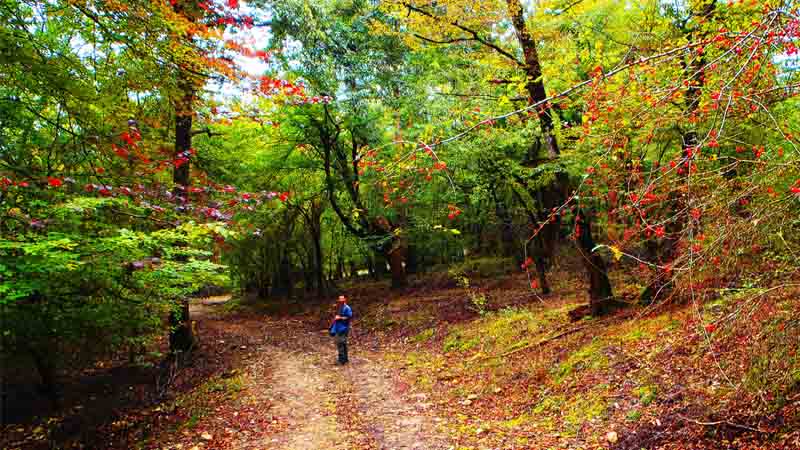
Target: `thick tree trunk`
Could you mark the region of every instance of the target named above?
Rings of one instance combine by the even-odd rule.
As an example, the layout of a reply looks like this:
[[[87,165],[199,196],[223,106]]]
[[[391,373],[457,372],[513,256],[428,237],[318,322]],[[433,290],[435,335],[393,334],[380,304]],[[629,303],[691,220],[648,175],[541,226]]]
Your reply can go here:
[[[560,239],[559,232],[561,223],[559,215],[555,221],[549,221],[542,226],[537,235],[533,237],[529,250],[536,267],[539,284],[543,295],[548,295],[551,291],[546,275],[554,256],[555,244]],[[516,189],[511,190],[515,196],[524,207],[532,226],[540,223],[548,217],[552,207],[546,207],[551,204],[551,200],[557,198],[563,198],[564,194],[560,192],[552,192],[557,187],[565,186],[568,181],[565,176],[558,175],[552,186],[547,190],[540,190],[531,192],[524,180],[518,179],[519,183],[525,187],[539,206],[537,211],[528,206],[522,196]]]
[[[553,115],[550,103],[546,101],[547,95],[542,74],[541,66],[535,40],[528,30],[525,22],[523,6],[521,0],[507,0],[508,11],[524,56],[526,79],[526,89],[528,93],[530,104],[537,104],[536,111],[538,115],[542,135],[547,153],[546,159],[555,160],[559,158],[560,151],[556,137]],[[543,293],[549,293],[550,289],[544,275],[555,252],[555,243],[559,240],[560,220],[558,216],[553,220],[547,220],[552,211],[563,203],[567,194],[568,180],[565,174],[557,174],[551,185],[539,190],[536,194],[541,206],[541,218],[548,221],[539,232],[537,247],[536,265]],[[528,159],[536,165],[543,159],[538,155],[530,155]],[[534,148],[538,150],[541,145],[538,139]]]
[[[405,248],[401,246],[394,246],[388,250],[385,256],[390,268],[393,289],[401,289],[407,286],[407,280],[406,271],[404,266],[405,260]]]
[[[170,332],[169,336],[170,352],[174,355],[181,353],[185,353],[191,350],[195,344],[195,338],[189,318],[189,298],[182,300],[177,309],[171,312],[169,318]]]
[[[188,157],[192,139],[192,105],[194,98],[194,91],[189,81],[180,77],[179,84],[185,93],[176,105],[175,154],[175,161],[182,161]],[[195,339],[192,330],[189,312],[189,300],[186,298],[181,301],[180,307],[173,309],[169,316],[170,332],[169,338],[170,350],[173,354],[189,351],[195,345]],[[173,169],[173,181],[176,185],[175,194],[178,203],[182,204],[188,201],[188,193],[186,189],[189,183],[190,171],[190,164],[188,160]]]
[[[547,280],[546,274],[548,267],[544,255],[544,251],[542,248],[542,242],[541,238],[534,239],[534,245],[539,248],[533,258],[537,272],[537,275],[541,291],[543,295],[547,295],[551,293],[551,289]]]
[[[385,259],[386,255],[380,254],[372,258],[374,265],[374,274],[376,280],[383,279],[385,276],[387,271],[386,267],[387,263]]]
[[[272,295],[277,296],[286,296],[291,299],[293,293],[292,290],[291,269],[290,263],[288,257],[284,251],[280,259],[277,272],[275,275],[273,285]]]
[[[367,255],[366,258],[366,262],[369,275],[371,277],[376,280],[379,278],[377,274],[372,255]]]
[[[579,209],[576,216],[575,231],[576,241],[586,269],[589,281],[589,305],[592,316],[598,316],[608,312],[613,301],[613,294],[611,285],[607,273],[606,263],[598,252],[593,252],[595,245],[592,234],[591,223],[591,217],[582,210]]]

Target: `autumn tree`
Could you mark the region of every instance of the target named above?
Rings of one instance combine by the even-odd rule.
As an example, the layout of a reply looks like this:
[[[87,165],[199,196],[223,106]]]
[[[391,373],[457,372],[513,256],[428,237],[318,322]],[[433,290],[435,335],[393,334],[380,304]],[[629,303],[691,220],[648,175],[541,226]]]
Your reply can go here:
[[[491,62],[499,62],[509,73],[520,72],[518,82],[511,78],[492,78],[487,82],[488,87],[509,84],[520,86],[527,112],[538,117],[539,133],[527,146],[529,150],[518,163],[523,167],[534,168],[527,171],[516,169],[511,188],[517,201],[523,201],[529,217],[538,226],[530,240],[534,244],[531,249],[538,275],[538,283],[545,294],[550,291],[545,275],[548,260],[552,259],[554,248],[553,243],[558,240],[562,208],[569,194],[569,177],[561,163],[556,124],[557,118],[547,93],[537,41],[529,27],[529,20],[520,1],[510,0],[503,5],[490,2],[480,4],[476,9],[464,2],[450,2],[433,5],[422,2],[393,2],[386,6],[387,13],[397,20],[408,24],[411,31],[402,34],[430,45],[460,46]],[[602,259],[590,264],[587,256],[586,268],[589,279],[601,279],[608,290],[589,290],[593,301],[601,302],[610,299],[610,285]],[[502,23],[510,23],[517,42],[512,42],[497,35],[493,27],[503,27]],[[384,21],[379,28],[392,32],[391,23]],[[588,255],[593,248],[580,247],[581,252]],[[505,207],[498,202],[498,213],[505,211]],[[582,214],[584,221],[591,220],[591,215]],[[511,239],[508,232],[504,232],[505,240]],[[491,119],[479,123],[491,125]],[[579,244],[588,241],[576,239]]]

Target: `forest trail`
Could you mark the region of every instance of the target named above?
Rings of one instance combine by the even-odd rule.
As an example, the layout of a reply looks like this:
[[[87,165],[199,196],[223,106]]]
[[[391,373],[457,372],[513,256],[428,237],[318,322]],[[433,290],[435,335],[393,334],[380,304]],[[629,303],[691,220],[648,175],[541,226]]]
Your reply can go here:
[[[256,343],[245,362],[236,369],[244,381],[240,395],[224,401],[229,405],[214,405],[214,412],[193,426],[192,439],[170,448],[192,448],[204,431],[213,436],[212,442],[202,442],[198,448],[261,449],[290,450],[331,449],[442,450],[451,448],[446,439],[435,427],[442,420],[429,416],[424,395],[409,396],[402,391],[402,383],[380,362],[381,354],[361,348],[356,340],[351,347],[351,363],[345,366],[335,365],[335,347],[326,332],[298,320],[288,319],[284,320],[266,319],[268,323],[250,319],[232,324],[216,313],[217,307],[223,303],[218,298],[193,305],[194,316],[204,328],[223,326],[234,333],[249,335],[249,342]],[[265,419],[265,429],[242,432],[223,416],[253,409]]]

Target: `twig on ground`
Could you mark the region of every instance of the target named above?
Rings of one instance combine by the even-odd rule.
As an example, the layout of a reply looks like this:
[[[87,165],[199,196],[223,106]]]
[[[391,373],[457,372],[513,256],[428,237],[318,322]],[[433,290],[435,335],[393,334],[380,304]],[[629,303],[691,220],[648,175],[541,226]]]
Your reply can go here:
[[[763,430],[745,425],[735,423],[728,420],[722,420],[705,422],[696,420],[679,414],[678,417],[686,421],[699,425],[704,426],[708,426],[727,425],[732,427],[766,434],[770,434],[772,432],[765,430]]]

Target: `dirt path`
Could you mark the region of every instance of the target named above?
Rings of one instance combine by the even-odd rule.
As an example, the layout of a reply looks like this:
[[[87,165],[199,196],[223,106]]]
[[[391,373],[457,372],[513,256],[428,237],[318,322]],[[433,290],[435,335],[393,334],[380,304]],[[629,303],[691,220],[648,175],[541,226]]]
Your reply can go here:
[[[360,354],[358,346],[354,346],[350,364],[343,367],[334,365],[335,350],[330,339],[319,332],[307,332],[301,334],[293,344],[301,350],[289,352],[281,350],[275,354],[273,391],[281,400],[276,408],[276,415],[289,417],[290,427],[279,439],[279,448],[287,450],[372,448],[376,449],[409,450],[418,449],[433,450],[450,448],[435,429],[436,420],[425,413],[425,405],[420,397],[409,398],[404,395],[391,373],[379,364],[379,354]]]
[[[198,304],[198,312],[207,324],[222,325],[259,342],[240,369],[245,381],[242,396],[215,407],[216,411],[194,427],[194,437],[211,426],[225,433],[214,433],[214,440],[199,448],[295,450],[329,449],[442,450],[451,448],[436,425],[440,422],[428,415],[424,397],[407,395],[393,374],[380,364],[380,353],[366,353],[356,344],[351,346],[351,363],[344,367],[335,365],[335,347],[324,331],[310,329],[308,325],[296,320],[285,321],[279,330],[254,320],[225,324],[225,320],[215,316],[221,302]],[[255,410],[257,415],[266,419],[263,427],[251,433],[231,432],[232,427],[222,415],[239,417],[246,410]]]
[[[273,390],[277,403],[274,412],[277,416],[287,418],[290,429],[270,441],[274,445],[278,443],[280,447],[293,450],[310,450],[319,448],[338,449],[343,447],[338,437],[335,410],[330,394],[333,390],[332,379],[324,373],[327,368],[321,367],[317,362],[316,355],[302,351],[293,352],[279,351],[274,354]]]

